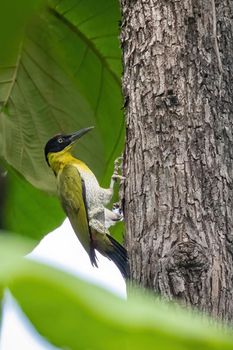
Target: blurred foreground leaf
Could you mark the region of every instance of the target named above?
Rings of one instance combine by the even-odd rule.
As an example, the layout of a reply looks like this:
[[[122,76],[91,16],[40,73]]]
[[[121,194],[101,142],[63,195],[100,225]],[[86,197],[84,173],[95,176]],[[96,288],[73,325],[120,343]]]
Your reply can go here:
[[[155,349],[159,350],[172,349],[178,350],[199,349],[233,349],[233,336],[226,330],[222,330],[214,325],[207,319],[173,305],[165,303],[146,294],[131,296],[129,301],[125,301],[98,287],[85,282],[65,273],[47,266],[17,258],[15,254],[15,244],[1,240],[0,251],[4,258],[4,263],[0,265],[0,280],[2,284],[8,286],[26,314],[36,327],[38,331],[56,345],[62,348],[79,349],[145,349]]]

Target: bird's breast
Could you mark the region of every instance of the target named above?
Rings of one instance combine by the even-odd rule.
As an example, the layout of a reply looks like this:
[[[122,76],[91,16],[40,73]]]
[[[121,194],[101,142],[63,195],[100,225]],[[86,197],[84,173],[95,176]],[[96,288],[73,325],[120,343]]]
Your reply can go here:
[[[86,193],[86,200],[89,211],[90,210],[94,207],[98,206],[98,204],[100,201],[100,187],[98,181],[95,176],[90,170],[90,169],[87,170],[84,168],[77,166],[79,172],[83,181],[84,181]]]

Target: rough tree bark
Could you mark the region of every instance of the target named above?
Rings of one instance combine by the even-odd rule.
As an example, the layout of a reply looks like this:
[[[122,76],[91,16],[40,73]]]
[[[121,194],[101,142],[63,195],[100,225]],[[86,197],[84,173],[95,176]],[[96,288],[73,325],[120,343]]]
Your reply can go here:
[[[126,221],[126,242],[129,253],[132,279],[141,285],[152,289],[169,298],[178,298],[207,312],[221,319],[233,320],[233,194],[232,190],[233,172],[233,19],[233,0],[121,0],[122,16],[122,26],[121,41],[123,53],[124,74],[123,79],[123,93],[125,98],[127,135],[123,170],[125,178],[123,208]]]

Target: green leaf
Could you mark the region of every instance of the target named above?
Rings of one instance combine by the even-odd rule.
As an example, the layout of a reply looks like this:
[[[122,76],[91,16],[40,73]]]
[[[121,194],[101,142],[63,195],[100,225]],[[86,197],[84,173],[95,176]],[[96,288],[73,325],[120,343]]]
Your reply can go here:
[[[11,232],[0,230],[0,255],[1,259],[0,270],[0,285],[2,286],[10,279],[12,271],[19,269],[21,269],[21,265],[22,265],[26,262],[20,258],[32,250],[35,244],[35,241],[23,238],[20,236]]]
[[[82,37],[83,41],[86,41],[88,46],[90,46],[102,62],[105,67],[115,75],[117,81],[122,72],[121,62],[120,60],[121,54],[119,44],[117,38],[119,34],[118,25],[120,17],[118,1],[114,0],[104,1],[106,0],[99,0],[98,2],[91,0],[82,1],[66,0],[61,1],[57,0],[50,0],[51,8],[54,15],[62,21],[67,23],[68,26],[73,26],[74,31],[78,32],[78,35]]]
[[[57,198],[47,194],[35,188],[21,176],[11,169],[9,169],[7,175],[7,187],[4,220],[4,226],[6,230],[18,233],[36,239],[40,239],[44,234],[44,233],[52,230],[56,228],[58,223],[61,224],[65,217]]]
[[[38,331],[56,345],[62,348],[79,349],[130,349],[155,349],[159,350],[172,349],[178,350],[233,349],[233,335],[225,329],[221,331],[221,328],[212,321],[193,312],[185,310],[179,306],[167,303],[146,293],[134,292],[127,302],[102,289],[53,268],[24,259],[20,259],[16,243],[10,240],[6,241],[0,238],[0,253],[2,257],[2,262],[0,266],[0,283],[8,287]],[[25,245],[24,240],[20,243],[19,252]]]
[[[10,286],[11,291],[20,304],[26,314],[36,327],[39,332],[57,346],[64,348],[77,349],[110,349],[114,350],[123,349],[155,349],[159,350],[172,349],[178,350],[191,349],[199,350],[208,349],[233,349],[233,338],[226,334],[225,336],[213,326],[212,327],[198,316],[183,312],[179,309],[164,304],[161,300],[153,301],[146,297],[135,298],[128,302],[121,300],[98,288],[73,277],[66,276],[44,267],[31,265],[26,271],[15,277]]]
[[[14,56],[17,50],[17,47],[22,39],[24,28],[26,24],[34,12],[38,9],[38,5],[43,2],[40,0],[23,0],[19,1],[11,0],[1,0],[0,23],[0,40],[1,44],[0,57],[0,61],[4,61],[9,64],[9,60]],[[6,82],[6,84],[11,84],[11,82]]]
[[[55,189],[54,178],[45,161],[43,151],[46,141],[57,132],[70,132],[85,126],[95,125],[96,129],[92,133],[81,140],[78,149],[78,155],[89,164],[102,182],[105,177],[105,183],[109,180],[114,158],[121,152],[123,137],[123,121],[121,107],[122,100],[121,95],[119,71],[109,55],[109,49],[115,56],[115,60],[120,62],[120,52],[118,47],[117,28],[117,20],[119,13],[117,1],[109,0],[107,7],[104,1],[98,2],[98,10],[95,1],[87,1],[83,7],[78,4],[68,11],[62,7],[72,5],[67,1],[61,1],[58,5],[43,12],[39,18],[35,19],[28,29],[26,37],[12,68],[0,67],[0,82],[3,88],[0,92],[0,100],[2,107],[0,123],[1,151],[3,157],[35,186],[44,190],[50,191]],[[106,24],[107,31],[97,31],[97,37],[93,37],[94,33],[94,28],[100,21]],[[5,83],[6,79],[12,81],[10,85]],[[90,18],[86,16],[92,8]],[[113,42],[110,50],[109,41]],[[108,39],[109,29],[111,34]]]
[[[46,9],[39,10],[28,25],[24,40],[16,40],[17,46],[13,56],[9,55],[2,59],[0,54],[0,155],[28,181],[37,188],[55,194],[56,188],[54,175],[47,165],[44,158],[44,144],[57,132],[71,132],[87,126],[95,125],[95,129],[81,140],[77,147],[76,155],[86,162],[97,176],[102,185],[108,186],[113,168],[113,160],[122,153],[124,134],[123,114],[121,110],[122,100],[120,83],[121,63],[118,36],[119,5],[117,0],[100,1],[90,0],[83,1],[61,0],[50,2]],[[11,178],[12,188],[8,197],[6,217],[8,228],[29,234],[34,237],[38,237],[60,223],[61,217],[55,201],[25,185],[17,189],[16,181],[20,187],[23,179],[14,176],[14,182]],[[44,220],[35,231],[30,229],[36,217]],[[50,219],[45,214],[43,208],[49,209],[52,215]],[[23,219],[26,212],[32,224]],[[14,208],[14,215],[10,212],[10,208]],[[8,14],[8,23],[12,23]],[[35,206],[35,212],[30,211]],[[14,219],[15,214],[19,222]],[[27,19],[30,17],[27,11]]]

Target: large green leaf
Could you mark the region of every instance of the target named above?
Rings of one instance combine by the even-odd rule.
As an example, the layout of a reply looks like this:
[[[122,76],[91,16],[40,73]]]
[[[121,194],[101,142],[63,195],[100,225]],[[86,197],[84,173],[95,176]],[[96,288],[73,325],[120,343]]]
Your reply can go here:
[[[118,64],[120,60],[117,35],[117,20],[120,16],[117,1],[109,0],[108,5],[104,2],[87,1],[83,3],[79,1],[62,1],[54,7],[50,7],[37,18],[33,22],[28,29],[26,37],[22,46],[19,50],[14,67],[10,68],[4,67],[0,70],[0,83],[4,88],[0,94],[0,100],[3,105],[0,122],[1,152],[2,156],[34,185],[49,192],[54,186],[54,177],[44,160],[43,149],[46,142],[52,135],[58,132],[70,132],[84,126],[96,125],[96,129],[81,141],[78,150],[80,157],[85,160],[97,174],[101,180],[110,175],[109,170],[112,166],[113,159],[122,150],[123,125],[122,121],[120,79]],[[97,27],[104,23],[104,31]],[[94,27],[98,33],[94,36]],[[66,11],[68,5],[73,7]]]
[[[36,327],[39,332],[53,343],[61,348],[78,349],[125,349],[152,349],[163,350],[167,349],[182,350],[233,349],[233,337],[226,330],[222,331],[210,321],[192,312],[164,302],[160,299],[156,299],[145,293],[132,296],[128,301],[122,300],[110,293],[58,270],[36,263],[18,258],[17,244],[13,241],[0,239],[0,253],[3,258],[0,268],[0,284],[8,286],[26,314]],[[26,244],[22,240],[19,251],[23,249]]]
[[[95,173],[102,184],[107,186],[110,179],[114,159],[121,153],[123,145],[124,129],[121,107],[122,102],[120,84],[121,63],[118,36],[119,4],[117,0],[99,1],[61,0],[63,1],[50,1],[46,9],[40,10],[27,27],[26,35],[14,54],[3,60],[0,54],[0,155],[33,185],[40,189],[54,193],[56,188],[54,175],[45,162],[43,150],[45,144],[50,137],[59,132],[70,132],[86,126],[95,125],[95,129],[81,140],[77,148],[77,155],[88,164]],[[18,189],[14,186],[15,194],[10,196],[15,202],[8,202],[8,208],[13,207],[18,211],[17,216],[23,218],[23,213],[30,213],[32,207],[37,207],[37,218],[44,218],[44,222],[40,229],[46,233],[51,229],[51,219],[47,226],[43,211],[36,205],[37,199],[32,194],[29,186],[23,186],[27,200],[23,201],[18,195],[22,194],[23,189]],[[35,225],[28,215],[28,220],[24,225],[22,219],[20,225],[20,232],[28,233]],[[59,223],[61,219],[60,213],[51,207],[52,221]],[[7,227],[17,229],[17,224],[8,220],[13,220],[13,216],[10,212],[6,213],[8,223]],[[40,196],[40,208],[46,207],[47,197]],[[19,180],[19,186],[23,180]]]
[[[19,46],[23,36],[24,28],[26,24],[34,12],[38,10],[38,6],[43,0],[23,0],[19,1],[13,0],[2,0],[0,4],[0,40],[1,44],[0,57],[0,61],[1,61],[8,65],[10,60],[15,54]],[[7,80],[4,82],[6,85],[11,83]]]
[[[5,208],[4,225],[6,230],[19,233],[35,239],[40,239],[44,234],[44,233],[52,230],[56,227],[58,223],[61,224],[65,217],[57,198],[47,194],[35,188],[21,176],[14,171],[9,169],[7,176],[7,188]]]

